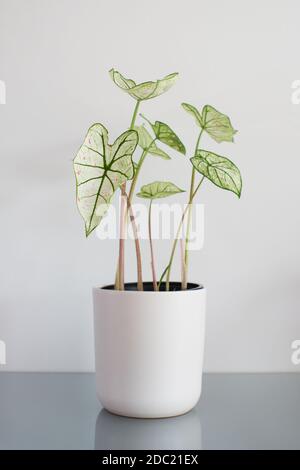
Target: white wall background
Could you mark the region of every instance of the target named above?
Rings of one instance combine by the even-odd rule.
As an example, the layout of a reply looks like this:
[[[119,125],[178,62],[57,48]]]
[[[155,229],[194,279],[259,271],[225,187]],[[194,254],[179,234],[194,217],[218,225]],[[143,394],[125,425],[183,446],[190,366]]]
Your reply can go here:
[[[93,369],[93,344],[91,286],[111,282],[114,275],[117,244],[112,241],[102,243],[94,236],[86,240],[74,200],[74,181],[71,161],[90,123],[104,121],[114,138],[128,126],[134,102],[111,83],[107,72],[112,66],[138,81],[155,79],[177,70],[181,77],[177,85],[165,95],[144,105],[146,115],[166,121],[177,130],[191,151],[194,145],[197,128],[179,105],[183,100],[199,106],[209,103],[228,114],[238,131],[235,144],[218,145],[206,137],[202,145],[231,157],[240,166],[244,181],[244,192],[240,201],[231,194],[205,183],[200,199],[205,205],[205,247],[195,254],[191,263],[191,279],[205,283],[208,289],[207,334],[205,366],[207,371],[300,371],[291,361],[291,342],[300,337],[300,242],[299,180],[300,164],[300,107],[291,103],[291,83],[300,77],[299,52],[300,32],[299,28],[300,4],[297,0],[208,1],[194,0],[129,0],[125,2],[113,0],[0,0],[0,79],[6,82],[6,105],[0,105],[1,204],[1,269],[0,338],[7,343],[7,365],[0,370],[58,370],[87,371]],[[149,158],[142,173],[140,184],[157,179],[170,179],[187,189],[190,172],[189,162],[174,154],[172,162]],[[135,262],[131,245],[128,252],[127,280],[135,278]],[[169,245],[164,241],[157,248],[161,255],[160,268],[166,264]]]

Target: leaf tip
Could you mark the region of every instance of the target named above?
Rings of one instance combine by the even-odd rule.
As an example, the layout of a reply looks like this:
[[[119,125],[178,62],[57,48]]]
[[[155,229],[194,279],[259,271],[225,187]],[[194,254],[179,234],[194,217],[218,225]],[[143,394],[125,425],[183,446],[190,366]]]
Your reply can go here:
[[[152,125],[151,121],[143,114],[141,113],[139,114],[141,118],[145,120],[148,124],[152,126]]]
[[[241,181],[241,186],[239,190],[238,195],[237,193],[239,200],[241,198],[242,190],[242,178]]]
[[[179,77],[179,72],[174,72],[166,76],[166,78],[172,78],[177,80]]]

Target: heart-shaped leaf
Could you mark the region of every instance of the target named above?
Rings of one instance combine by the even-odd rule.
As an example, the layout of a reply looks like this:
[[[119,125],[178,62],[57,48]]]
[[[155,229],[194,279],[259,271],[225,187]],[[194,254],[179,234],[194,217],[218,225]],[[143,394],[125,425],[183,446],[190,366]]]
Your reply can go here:
[[[132,178],[134,174],[134,168],[132,159],[132,155],[138,143],[138,136],[136,130],[129,130],[120,135],[111,146],[108,142],[108,131],[103,125],[97,123],[90,127],[85,138],[84,142],[80,148],[74,160],[74,169],[76,178],[77,200],[78,209],[84,220],[86,235],[87,236],[98,226],[105,214],[111,199],[116,190],[127,180]]]
[[[201,114],[198,110],[197,108],[190,104],[186,103],[182,103],[182,105],[183,109],[187,111],[188,113],[192,115],[196,122],[201,128],[202,126],[202,119]]]
[[[168,91],[174,84],[178,77],[178,73],[173,73],[168,75],[161,80],[145,82],[138,84],[134,81],[130,79],[125,78],[121,73],[113,69],[110,69],[109,73],[112,79],[117,86],[127,93],[132,97],[138,101],[148,100],[156,97]]]
[[[178,193],[185,192],[185,191],[180,189],[174,184],[170,182],[155,182],[142,186],[140,192],[136,195],[139,197],[149,199],[153,199],[164,198]]]
[[[202,126],[205,130],[215,141],[219,143],[223,141],[233,142],[233,135],[237,132],[232,126],[229,117],[221,113],[211,106],[209,105],[205,105],[202,111]]]
[[[141,115],[150,125],[155,135],[156,139],[172,148],[185,155],[186,151],[185,147],[179,138],[173,130],[166,124],[160,121],[156,121],[153,125],[145,116]]]
[[[198,172],[207,178],[217,186],[235,193],[240,198],[242,187],[242,178],[239,170],[233,162],[227,158],[214,153],[199,149],[196,154],[196,156],[190,159],[193,165]]]
[[[233,142],[233,135],[237,132],[232,126],[229,117],[221,113],[211,106],[207,105],[204,106],[201,113],[197,108],[190,104],[182,103],[183,108],[190,114],[193,116],[197,124],[211,136],[216,142],[220,143],[224,141]]]
[[[165,152],[159,148],[157,146],[154,140],[155,140],[150,134],[143,124],[142,126],[136,126],[135,129],[138,133],[139,139],[139,146],[144,150],[148,150],[146,151],[152,155],[157,156],[158,156],[164,159],[170,159],[170,156]]]

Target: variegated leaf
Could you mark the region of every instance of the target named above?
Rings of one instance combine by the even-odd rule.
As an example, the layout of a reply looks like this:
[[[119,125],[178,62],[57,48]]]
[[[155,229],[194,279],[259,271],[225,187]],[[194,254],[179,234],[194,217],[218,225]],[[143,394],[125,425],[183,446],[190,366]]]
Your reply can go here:
[[[216,142],[220,143],[224,141],[233,142],[233,135],[237,132],[232,126],[229,117],[221,113],[211,106],[209,105],[204,105],[202,112],[202,124],[204,129]]]
[[[120,135],[111,146],[108,142],[108,131],[103,125],[97,123],[90,127],[85,138],[84,142],[80,148],[73,162],[76,179],[77,197],[77,203],[79,211],[83,218],[85,223],[86,237],[98,226],[106,212],[111,199],[116,190],[127,180],[132,178],[134,174],[134,168],[132,159],[132,155],[138,143],[138,136],[135,130],[127,131]]]
[[[227,158],[214,153],[199,149],[196,154],[196,156],[191,158],[191,161],[196,170],[220,188],[234,192],[240,198],[242,187],[242,178],[239,170],[233,162]]]
[[[183,109],[189,113],[195,120],[198,126],[202,127],[202,119],[201,114],[198,110],[197,108],[190,104],[186,103],[182,103],[182,105]]]
[[[155,135],[156,139],[181,153],[185,155],[186,151],[185,147],[179,138],[173,130],[166,124],[160,121],[156,121],[153,125],[145,116],[141,114],[142,117],[148,122],[152,129]]]
[[[149,199],[153,199],[164,198],[178,193],[185,192],[179,188],[174,184],[170,182],[157,182],[159,181],[142,186],[140,192],[136,195],[139,197]]]
[[[156,97],[168,91],[174,84],[178,77],[178,73],[173,73],[168,75],[161,80],[144,82],[136,85],[136,82],[130,79],[125,78],[121,73],[113,69],[110,69],[109,73],[112,79],[117,86],[127,93],[132,97],[138,101],[148,100]]]
[[[135,129],[138,133],[139,137],[139,145],[143,150],[147,150],[148,153],[154,156],[158,156],[164,159],[170,160],[170,156],[165,152],[157,146],[153,138],[145,127],[144,125],[140,126],[136,126]]]

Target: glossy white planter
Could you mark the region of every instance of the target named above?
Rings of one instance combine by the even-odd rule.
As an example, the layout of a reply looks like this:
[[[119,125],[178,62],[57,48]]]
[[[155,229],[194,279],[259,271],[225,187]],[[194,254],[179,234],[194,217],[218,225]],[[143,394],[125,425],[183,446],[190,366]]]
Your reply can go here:
[[[93,288],[94,304],[95,353],[97,393],[103,407],[116,414],[130,417],[149,418],[169,417],[183,414],[191,410],[198,402],[201,392],[205,321],[205,288],[184,291],[156,292],[119,291],[97,288]]]

